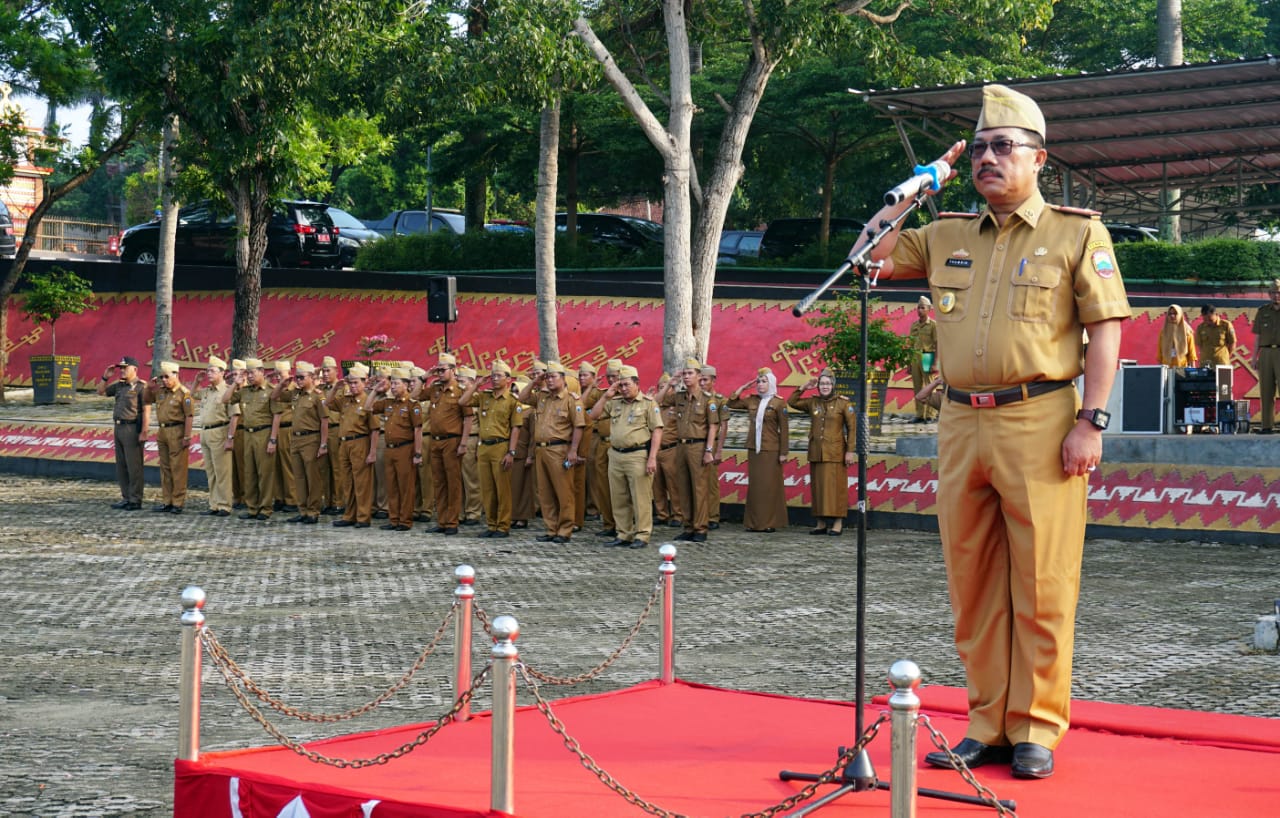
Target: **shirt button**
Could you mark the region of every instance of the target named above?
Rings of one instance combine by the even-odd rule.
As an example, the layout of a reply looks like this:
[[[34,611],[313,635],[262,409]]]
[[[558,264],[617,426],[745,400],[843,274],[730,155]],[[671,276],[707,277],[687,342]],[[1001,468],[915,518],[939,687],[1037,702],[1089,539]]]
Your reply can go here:
[[[981,357],[983,353],[981,349],[975,351],[975,356],[980,357]]]
[[[995,247],[998,251],[1002,251],[1005,249],[1005,245],[1001,244],[999,244]]]

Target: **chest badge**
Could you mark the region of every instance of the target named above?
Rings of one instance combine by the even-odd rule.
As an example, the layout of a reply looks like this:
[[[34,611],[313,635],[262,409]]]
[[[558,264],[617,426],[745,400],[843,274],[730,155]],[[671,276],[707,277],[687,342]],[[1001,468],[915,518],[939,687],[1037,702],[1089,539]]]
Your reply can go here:
[[[1042,257],[1047,255],[1048,251],[1046,247],[1041,246],[1036,248],[1033,254],[1037,257]]]
[[[939,311],[945,314],[952,312],[956,305],[956,295],[950,291],[942,294],[939,300],[938,307]]]

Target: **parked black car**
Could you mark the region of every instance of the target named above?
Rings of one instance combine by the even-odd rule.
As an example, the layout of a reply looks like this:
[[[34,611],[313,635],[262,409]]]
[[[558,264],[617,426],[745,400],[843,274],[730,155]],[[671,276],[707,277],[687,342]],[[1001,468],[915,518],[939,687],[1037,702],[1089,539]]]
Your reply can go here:
[[[663,247],[663,225],[646,219],[618,214],[590,213],[580,213],[576,216],[578,234],[589,239],[592,243],[610,246],[625,250],[636,251]],[[567,230],[567,214],[561,213],[556,215],[556,228],[559,233]]]
[[[735,264],[739,258],[754,258],[759,256],[761,242],[763,235],[763,231],[723,230],[721,236],[718,249],[718,264],[725,265]]]
[[[761,240],[759,257],[776,259],[791,257],[807,247],[818,243],[821,224],[821,218],[781,218],[770,222]],[[858,233],[865,227],[864,223],[855,219],[831,217],[828,235]]]
[[[15,231],[11,215],[3,201],[0,201],[0,258],[13,258],[16,253]]]
[[[326,212],[336,228],[341,267],[353,267],[355,257],[360,248],[366,244],[383,238],[382,234],[366,225],[350,213],[337,207],[329,206]]]
[[[268,229],[268,247],[262,263],[262,267],[337,267],[340,263],[338,233],[327,212],[328,206],[319,202],[286,200],[277,204]],[[234,265],[237,228],[234,214],[221,211],[209,201],[181,208],[176,237],[175,262],[179,264]],[[119,249],[120,261],[154,265],[158,259],[159,219],[128,228],[121,234]]]
[[[462,234],[465,229],[465,217],[457,210],[445,210],[433,208],[430,214],[430,225],[428,229],[428,214],[426,210],[396,210],[379,220],[370,220],[365,222],[366,226],[385,236],[420,234],[441,231]]]
[[[1159,231],[1154,228],[1124,223],[1106,223],[1105,225],[1110,234],[1113,244],[1133,242],[1159,241]]]

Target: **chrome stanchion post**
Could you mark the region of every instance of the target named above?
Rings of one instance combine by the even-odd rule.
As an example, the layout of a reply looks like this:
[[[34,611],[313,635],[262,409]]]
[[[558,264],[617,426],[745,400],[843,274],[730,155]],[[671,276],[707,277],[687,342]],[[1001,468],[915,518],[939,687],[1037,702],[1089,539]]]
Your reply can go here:
[[[202,656],[198,630],[203,627],[205,619],[202,609],[206,600],[205,592],[197,586],[188,586],[181,593],[181,605],[183,609],[180,620],[183,627],[181,642],[180,671],[180,713],[177,756],[179,760],[196,761],[199,756],[199,739],[201,664]]]
[[[920,700],[915,691],[921,680],[920,668],[913,661],[902,659],[894,663],[889,670],[889,680],[895,689],[888,701],[891,711],[891,818],[915,818],[917,811],[916,758],[916,738]]]
[[[678,550],[673,544],[664,544],[658,551],[663,560],[659,570],[663,584],[663,594],[660,679],[664,683],[672,683],[674,679],[674,583],[676,570],[675,559]]]
[[[458,583],[453,593],[458,606],[455,612],[454,655],[455,659],[454,696],[455,703],[471,685],[471,666],[472,614],[475,570],[470,566],[463,564],[455,568],[454,575]],[[469,702],[456,713],[455,720],[460,722],[470,720],[470,704]]]
[[[493,692],[491,778],[491,810],[514,814],[514,725],[516,693],[515,665],[519,658],[515,642],[519,634],[519,625],[514,617],[503,615],[494,619],[491,626],[494,642],[492,653]]]

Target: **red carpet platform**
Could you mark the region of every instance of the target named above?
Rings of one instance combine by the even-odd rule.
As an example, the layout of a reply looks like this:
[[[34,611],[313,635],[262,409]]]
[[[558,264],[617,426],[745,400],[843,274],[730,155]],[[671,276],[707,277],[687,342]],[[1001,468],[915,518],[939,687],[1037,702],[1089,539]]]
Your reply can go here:
[[[851,704],[739,692],[680,682],[669,686],[651,682],[609,694],[560,700],[552,708],[584,750],[622,785],[657,807],[691,816],[733,816],[762,810],[796,793],[803,785],[778,781],[779,769],[820,772],[834,763],[837,746],[852,744],[854,715]],[[1072,730],[1057,752],[1058,773],[1046,782],[1013,780],[1007,768],[981,768],[977,777],[1001,798],[1016,800],[1019,815],[1041,818],[1126,817],[1225,818],[1280,815],[1280,721],[1075,701]],[[448,818],[501,815],[489,810],[490,721],[483,713],[464,724],[450,725],[409,756],[366,770],[339,769],[310,762],[288,750],[274,747],[202,755],[201,761],[176,763],[174,815],[178,818]],[[571,754],[535,708],[521,708],[516,721],[515,815],[525,818],[610,818],[645,814],[608,789]],[[407,743],[427,727],[420,724],[315,742],[307,748],[331,757],[368,758]],[[925,714],[953,743],[965,734],[963,691],[929,686],[921,691]],[[889,815],[889,793],[879,791],[849,795],[820,811],[823,816]],[[990,808],[920,799],[920,816],[994,815]],[[918,784],[925,787],[966,793],[966,784],[952,771],[921,769]],[[887,723],[869,749],[878,774],[888,777],[890,740]],[[887,707],[877,701],[866,710],[868,725]],[[918,741],[921,755],[931,748],[923,728]]]

